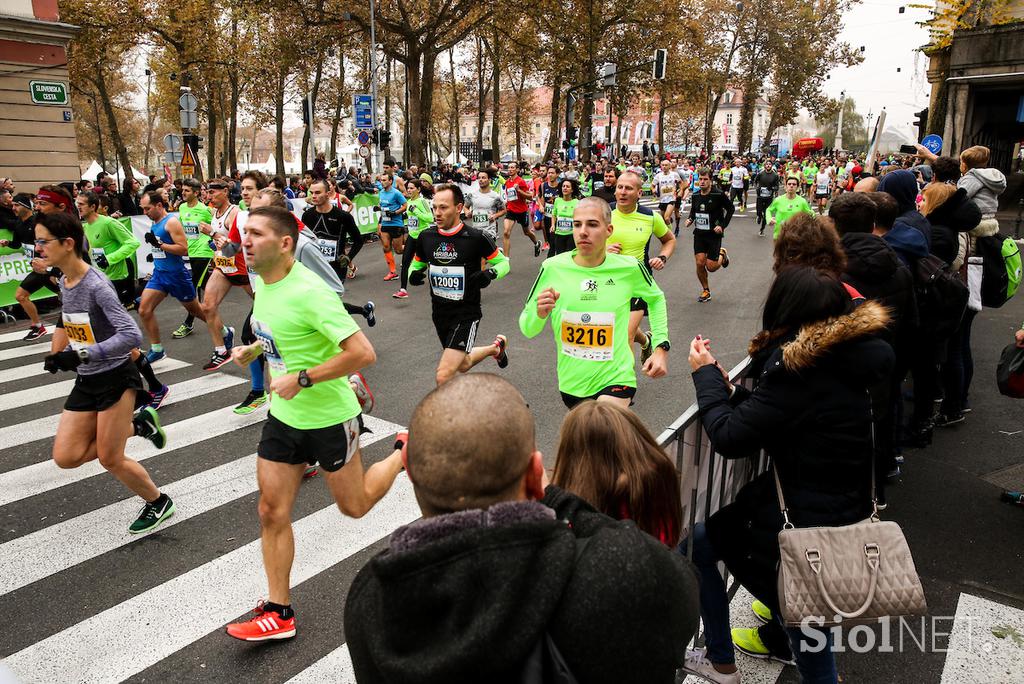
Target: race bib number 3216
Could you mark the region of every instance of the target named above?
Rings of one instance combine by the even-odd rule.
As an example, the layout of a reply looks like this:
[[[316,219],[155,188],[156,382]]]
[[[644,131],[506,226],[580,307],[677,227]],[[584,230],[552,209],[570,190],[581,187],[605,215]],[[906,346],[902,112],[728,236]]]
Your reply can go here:
[[[592,361],[610,361],[613,357],[613,345],[615,314],[607,312],[581,312],[565,311],[561,321],[561,333],[562,353],[577,359]]]

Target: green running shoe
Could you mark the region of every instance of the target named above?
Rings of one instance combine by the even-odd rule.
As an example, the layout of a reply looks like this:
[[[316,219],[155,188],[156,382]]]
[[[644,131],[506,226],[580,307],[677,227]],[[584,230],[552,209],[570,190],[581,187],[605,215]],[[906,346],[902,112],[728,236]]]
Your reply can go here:
[[[175,505],[169,496],[161,495],[162,496],[152,503],[148,502],[142,508],[138,517],[129,527],[129,533],[134,534],[138,534],[150,531],[156,528],[175,513]]]
[[[177,339],[181,339],[186,337],[193,333],[193,327],[183,323],[172,333],[172,337]]]
[[[773,620],[773,616],[771,610],[765,604],[760,601],[755,599],[751,605],[751,608],[756,617],[763,623],[767,624]]]
[[[759,659],[773,660],[785,664],[795,664],[791,652],[773,652],[761,639],[758,628],[732,628],[731,633],[732,640],[736,649],[749,656]]]
[[[162,449],[166,446],[167,440],[166,434],[162,427],[157,411],[149,406],[140,409],[132,421],[135,427],[135,433],[139,436],[151,441],[156,448]]]
[[[234,413],[240,415],[246,415],[250,414],[267,403],[269,398],[266,392],[252,390],[240,404],[233,409]]]

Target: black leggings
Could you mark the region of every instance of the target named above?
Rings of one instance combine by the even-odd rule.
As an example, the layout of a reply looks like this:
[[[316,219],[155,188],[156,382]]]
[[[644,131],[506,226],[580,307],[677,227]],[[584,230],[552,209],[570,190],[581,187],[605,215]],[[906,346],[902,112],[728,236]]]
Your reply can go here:
[[[562,235],[556,233],[551,236],[548,257],[549,258],[560,253],[571,251],[575,248],[574,236],[572,234]]]
[[[401,289],[407,289],[408,285],[408,274],[414,257],[418,239],[411,236],[407,236],[402,257],[400,279],[400,285]]]

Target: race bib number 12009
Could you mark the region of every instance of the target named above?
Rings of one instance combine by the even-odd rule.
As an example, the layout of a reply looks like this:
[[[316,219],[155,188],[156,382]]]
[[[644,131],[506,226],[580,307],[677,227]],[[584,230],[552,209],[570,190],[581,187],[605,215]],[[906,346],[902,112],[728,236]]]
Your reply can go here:
[[[446,266],[430,265],[429,270],[430,283],[433,294],[441,298],[457,301],[461,301],[464,297],[465,289],[465,266]]]

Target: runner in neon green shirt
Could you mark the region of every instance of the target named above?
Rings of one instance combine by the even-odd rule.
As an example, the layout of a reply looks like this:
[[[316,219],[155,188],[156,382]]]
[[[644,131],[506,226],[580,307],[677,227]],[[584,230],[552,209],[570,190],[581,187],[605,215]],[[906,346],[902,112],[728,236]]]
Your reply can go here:
[[[660,213],[638,204],[643,180],[636,172],[626,171],[617,178],[615,193],[616,209],[611,212],[612,234],[607,243],[609,252],[634,257],[650,272],[662,270],[676,248],[676,240]],[[641,346],[641,362],[646,361],[652,350],[650,333],[641,331],[639,326],[648,310],[643,298],[635,298],[631,305],[630,338]],[[652,235],[661,241],[660,253],[653,257],[648,257],[648,244]]]
[[[248,266],[258,274],[252,324],[258,342],[232,348],[232,359],[244,368],[264,354],[270,367],[272,399],[269,418],[264,425],[257,453],[262,548],[274,551],[264,555],[270,594],[253,619],[228,625],[227,634],[245,641],[288,638],[295,635],[296,621],[290,602],[289,576],[294,556],[291,525],[291,511],[307,464],[318,462],[339,510],[350,517],[362,517],[387,493],[402,468],[400,449],[364,471],[359,448],[359,403],[346,377],[375,362],[374,348],[345,310],[340,298],[322,279],[293,258],[298,230],[294,216],[284,208],[271,206],[252,209],[247,220],[243,242]]]
[[[520,330],[529,339],[540,333],[550,317],[556,345],[558,384],[564,402],[569,409],[585,399],[612,401],[627,408],[636,391],[635,363],[629,334],[631,300],[639,297],[648,303],[652,327],[653,352],[643,365],[643,372],[653,379],[667,374],[667,353],[670,347],[667,336],[667,311],[664,294],[644,266],[631,257],[607,252],[607,241],[612,233],[608,204],[596,197],[579,200],[573,220],[576,248],[546,260],[519,317]]]
[[[808,199],[812,198],[813,189],[815,178],[818,172],[818,167],[816,163],[812,161],[808,161],[802,169],[803,179]]]
[[[804,197],[798,194],[799,188],[799,180],[795,178],[787,178],[785,194],[775,198],[766,210],[765,215],[769,226],[773,226],[773,239],[777,239],[783,223],[795,214],[802,212],[813,215],[813,211],[810,205]]]
[[[420,179],[406,181],[404,193],[407,199],[407,226],[408,234],[402,257],[400,277],[400,289],[391,296],[397,299],[405,299],[409,296],[407,290],[409,272],[416,249],[416,242],[421,232],[432,225],[434,220],[429,201],[421,195],[425,187],[432,197],[432,185]]]
[[[140,241],[135,237],[130,228],[118,220],[98,213],[99,199],[94,193],[88,192],[79,195],[75,200],[89,246],[90,256],[94,264],[99,267],[113,283],[120,302],[126,306],[133,304],[136,296],[135,278],[130,267],[129,258],[133,256],[140,245]]]
[[[561,196],[554,198],[551,211],[552,235],[549,253],[549,258],[558,254],[572,250],[574,246],[573,239],[573,217],[575,209],[579,201],[579,192],[578,185],[575,181],[563,180],[560,185]]]
[[[201,184],[197,179],[189,178],[182,181],[182,201],[178,208],[179,220],[183,227],[188,243],[189,266],[193,285],[201,302],[203,297],[206,281],[210,273],[214,252],[209,246],[210,238],[201,232],[200,226],[203,224],[210,225],[212,221],[212,211],[200,201]],[[172,333],[172,337],[179,339],[186,337],[193,332],[194,317],[189,313],[184,322]]]

